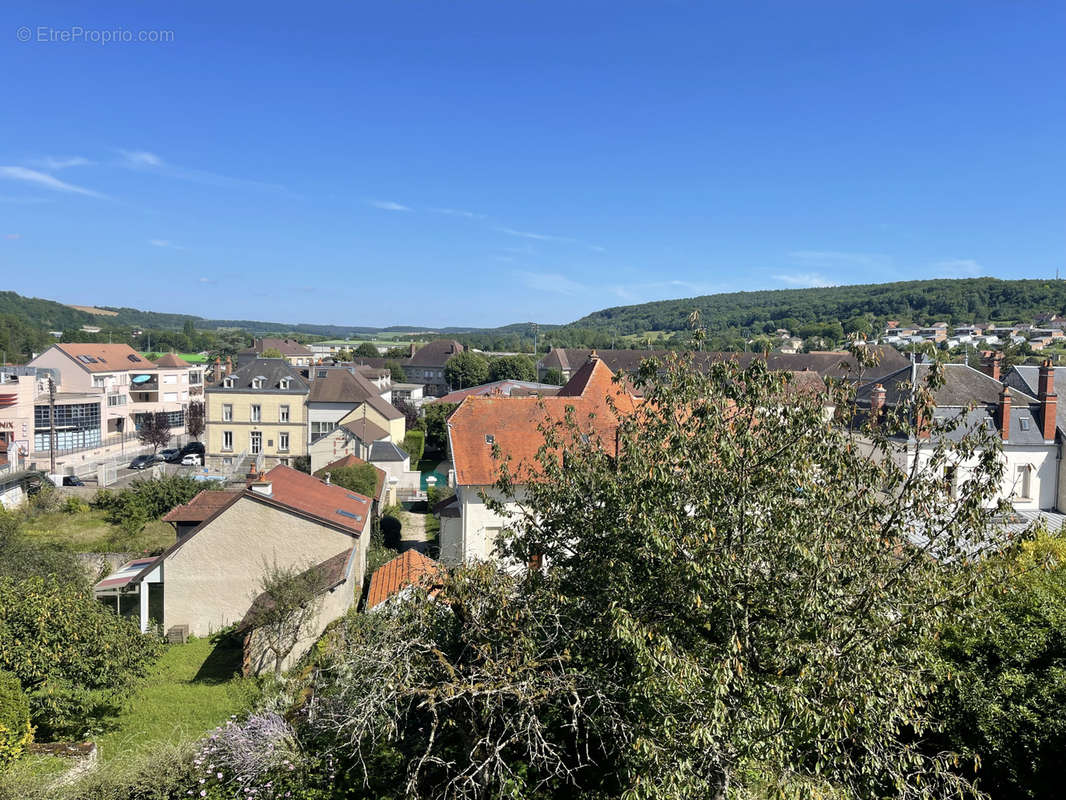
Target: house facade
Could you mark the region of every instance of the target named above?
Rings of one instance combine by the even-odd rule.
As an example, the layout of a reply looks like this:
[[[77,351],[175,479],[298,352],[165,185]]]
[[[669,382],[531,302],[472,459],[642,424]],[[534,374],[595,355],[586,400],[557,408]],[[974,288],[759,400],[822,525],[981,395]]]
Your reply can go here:
[[[153,620],[167,629],[186,625],[191,635],[206,636],[243,620],[261,589],[261,581],[268,566],[309,569],[322,568],[334,575],[332,602],[325,604],[314,627],[316,636],[327,623],[351,607],[362,593],[372,500],[285,466],[279,466],[252,482],[244,491],[229,493],[158,557],[138,560],[134,566],[126,565],[94,586],[95,596],[119,609],[134,610],[144,632]]]
[[[206,389],[206,453],[208,464],[216,469],[226,469],[238,463],[242,456],[263,456],[264,465],[291,464],[294,458],[307,455],[307,418],[306,401],[310,389],[301,374],[282,357],[251,360]]]
[[[441,339],[430,342],[420,348],[408,359],[403,362],[407,381],[423,384],[425,396],[442,396],[450,390],[444,371],[447,361],[464,350],[463,345],[454,340]]]
[[[385,430],[388,440],[401,442],[406,434],[406,419],[403,413],[390,404],[381,393],[392,386],[378,387],[357,368],[331,367],[318,366],[311,370],[310,390],[307,401],[308,411],[308,440],[313,444],[343,424],[364,420],[378,430]],[[377,436],[375,431],[374,442],[383,437]]]
[[[173,434],[184,433],[186,412],[190,401],[202,399],[204,377],[202,367],[191,365],[174,355],[167,355],[154,362],[144,358],[126,344],[60,343],[52,346],[29,362],[29,366],[51,371],[66,396],[62,436],[57,439],[57,449],[90,446],[113,437],[129,436],[139,429],[146,418],[161,412],[167,415]],[[33,450],[44,451],[49,449],[48,438],[40,425],[35,425]],[[98,434],[91,433],[98,421]]]
[[[292,339],[268,338],[255,338],[252,348],[242,351],[238,355],[238,367],[251,360],[264,357],[265,353],[275,351],[292,366],[310,366],[316,359],[311,348]]]

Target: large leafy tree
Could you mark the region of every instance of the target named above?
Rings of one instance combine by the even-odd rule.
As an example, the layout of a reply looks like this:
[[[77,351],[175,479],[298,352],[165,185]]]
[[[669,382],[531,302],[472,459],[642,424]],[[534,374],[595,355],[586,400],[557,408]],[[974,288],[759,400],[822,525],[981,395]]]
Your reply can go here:
[[[514,355],[510,356],[502,356],[491,360],[489,367],[489,377],[490,381],[513,380],[536,381],[536,367],[532,359],[525,355]]]
[[[200,436],[204,433],[205,427],[205,420],[204,403],[201,401],[191,401],[188,406],[186,413],[186,429],[189,436],[198,441]]]
[[[489,365],[487,360],[480,354],[470,351],[463,351],[451,357],[446,363],[444,369],[444,374],[447,384],[454,389],[466,388],[486,383],[489,377]]]
[[[828,395],[809,395],[756,360],[745,372],[723,363],[704,376],[683,362],[646,363],[632,379],[646,401],[614,427],[601,408],[592,419],[578,408],[543,425],[544,445],[535,464],[501,463],[500,496],[522,499],[517,513],[487,497],[490,506],[513,517],[499,549],[505,558],[546,566],[514,578],[485,566],[457,572],[443,584],[444,604],[416,603],[381,631],[370,624],[347,642],[323,677],[320,731],[335,730],[335,749],[357,770],[382,758],[404,766],[387,789],[368,776],[368,796],[396,792],[418,797],[606,797],[651,798],[759,797],[938,798],[967,789],[949,753],[927,752],[928,699],[935,686],[935,639],[947,620],[964,618],[985,574],[970,563],[999,544],[988,518],[1002,474],[995,439],[945,436],[942,421],[923,422],[938,442],[929,461],[899,463],[888,457],[916,419],[931,420],[928,387],[916,387],[912,401],[876,422],[849,417],[832,422],[825,404],[847,407],[848,389],[830,386]],[[942,479],[944,464],[957,457],[973,464],[956,498]]]
[[[137,430],[138,440],[144,445],[153,447],[153,454],[161,447],[165,447],[172,438],[168,413],[163,412],[145,414],[141,425]]]
[[[354,351],[354,356],[358,357],[377,358],[381,355],[377,348],[369,342],[363,342],[356,347]]]
[[[980,787],[999,800],[1035,800],[1054,796],[1061,791],[1062,754],[1066,751],[1066,601],[1066,538],[1044,534],[1021,544],[1011,554],[987,563],[996,579],[989,587],[980,616],[950,623],[940,641],[943,681],[935,703],[935,712],[944,722],[944,732],[930,743],[934,746],[958,748],[972,758],[963,763],[980,765],[969,771]]]

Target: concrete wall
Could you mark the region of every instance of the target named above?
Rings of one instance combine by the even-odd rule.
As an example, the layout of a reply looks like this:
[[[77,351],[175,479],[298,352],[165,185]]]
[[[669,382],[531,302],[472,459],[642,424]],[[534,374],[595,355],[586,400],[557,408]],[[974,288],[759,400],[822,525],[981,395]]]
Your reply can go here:
[[[311,460],[311,472],[313,473],[332,462],[347,455],[351,455],[366,460],[368,453],[368,447],[360,445],[358,441],[341,429],[335,429],[334,431],[321,438],[309,446],[309,453]]]
[[[198,533],[187,540],[165,560],[163,567],[164,599],[164,627],[187,623],[192,634],[203,636],[240,621],[261,589],[260,581],[266,565],[275,562],[281,565],[306,568],[322,562],[353,545],[353,537],[296,515],[243,497]],[[366,543],[361,542],[361,556],[353,570],[353,583],[362,584]]]

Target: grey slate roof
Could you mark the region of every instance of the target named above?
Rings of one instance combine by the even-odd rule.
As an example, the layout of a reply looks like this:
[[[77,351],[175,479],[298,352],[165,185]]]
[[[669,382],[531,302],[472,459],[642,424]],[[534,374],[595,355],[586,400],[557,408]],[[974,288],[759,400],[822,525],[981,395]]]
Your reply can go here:
[[[963,364],[946,364],[944,370],[944,384],[933,393],[934,401],[938,408],[951,407],[961,408],[973,403],[980,405],[998,405],[1002,384],[984,373]],[[890,407],[896,405],[908,390],[904,385],[911,382],[911,366],[907,366],[879,380],[866,383],[856,391],[856,400],[860,405],[868,407],[870,395],[876,383],[881,383],[886,393],[885,403]],[[1026,406],[1037,402],[1036,398],[1013,387],[1010,389],[1012,406]],[[915,370],[916,381],[920,386],[928,380],[931,368],[930,364],[918,364]]]
[[[284,358],[257,358],[244,364],[228,376],[234,378],[234,387],[225,387],[225,380],[208,386],[205,391],[209,393],[216,392],[228,392],[267,393],[305,395],[309,393],[308,385],[297,369],[288,364]],[[264,387],[258,389],[252,388],[252,382],[257,377],[264,377]],[[284,390],[279,388],[281,379],[286,377],[290,378],[290,389]]]
[[[429,342],[421,348],[410,358],[402,362],[405,365],[420,367],[443,367],[450,358],[463,351],[463,347],[458,341],[444,339]]]
[[[1010,386],[1037,397],[1039,390],[1039,366],[1013,366],[1004,377],[1004,382]],[[1054,389],[1059,398],[1056,409],[1056,427],[1066,436],[1066,368],[1057,368],[1054,373]]]
[[[409,458],[409,455],[403,450],[391,442],[383,441],[375,441],[371,444],[369,461],[372,463],[383,462],[401,462]]]
[[[663,350],[594,350],[583,348],[554,348],[538,362],[538,368],[575,372],[587,362],[593,352],[615,373],[620,371],[635,372],[643,360],[650,358],[662,358],[673,351]],[[774,352],[765,356],[768,369],[798,372],[813,371],[821,377],[855,380],[859,378],[857,362],[850,353],[842,351],[820,351],[794,354]],[[893,347],[874,347],[880,361],[875,367],[863,369],[862,382],[875,381],[908,365],[908,360]],[[764,358],[760,353],[712,352],[693,352],[693,360],[704,369],[720,361],[732,360],[745,368],[754,358]]]

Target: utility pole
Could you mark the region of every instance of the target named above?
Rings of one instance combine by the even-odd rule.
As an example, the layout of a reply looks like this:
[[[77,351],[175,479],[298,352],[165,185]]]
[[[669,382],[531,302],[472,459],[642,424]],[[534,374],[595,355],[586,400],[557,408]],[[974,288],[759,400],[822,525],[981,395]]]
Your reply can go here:
[[[55,457],[56,443],[55,412],[55,397],[56,393],[54,380],[50,375],[48,380],[49,390],[49,415],[50,437],[50,474],[55,474],[56,470],[56,455]]]
[[[537,352],[537,345],[538,323],[532,323],[533,337],[534,340],[533,345],[533,352],[534,360],[536,360]]]

